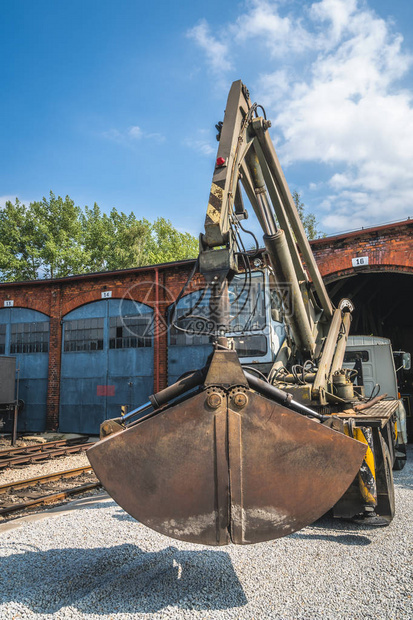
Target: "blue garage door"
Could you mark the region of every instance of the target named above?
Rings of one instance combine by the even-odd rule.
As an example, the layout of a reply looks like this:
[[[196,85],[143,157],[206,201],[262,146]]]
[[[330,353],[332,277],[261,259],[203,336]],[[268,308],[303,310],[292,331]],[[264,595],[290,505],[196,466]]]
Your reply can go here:
[[[2,308],[0,312],[0,354],[16,356],[16,368],[19,368],[19,399],[23,400],[25,405],[18,419],[18,431],[42,432],[46,429],[46,414],[48,375],[49,347],[49,317],[40,312],[22,308]]]
[[[120,406],[125,405],[131,408],[144,402],[153,391],[153,310],[147,306],[128,300],[118,300],[108,299],[85,305],[67,314],[63,320],[63,332],[59,429],[64,432],[74,432],[90,434],[98,434],[100,424],[104,419],[120,416]]]

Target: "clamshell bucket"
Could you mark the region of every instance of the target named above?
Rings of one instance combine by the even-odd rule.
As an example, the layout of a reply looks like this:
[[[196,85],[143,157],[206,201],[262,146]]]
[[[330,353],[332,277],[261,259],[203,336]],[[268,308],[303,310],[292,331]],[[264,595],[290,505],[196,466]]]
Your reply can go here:
[[[88,457],[100,481],[116,502],[138,521],[163,534],[179,540],[212,545],[256,543],[285,536],[313,522],[331,508],[345,492],[358,472],[366,449],[365,445],[329,428],[263,396],[250,388],[239,362],[225,361],[225,357],[215,354],[202,391],[181,402],[100,441],[88,450]],[[217,384],[217,376],[226,378]]]

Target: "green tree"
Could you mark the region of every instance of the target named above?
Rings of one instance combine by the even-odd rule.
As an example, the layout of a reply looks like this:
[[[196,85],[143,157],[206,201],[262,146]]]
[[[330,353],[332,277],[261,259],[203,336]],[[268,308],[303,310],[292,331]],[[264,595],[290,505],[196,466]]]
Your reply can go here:
[[[41,262],[36,245],[34,235],[34,223],[28,211],[28,208],[16,198],[15,204],[8,200],[4,208],[0,210],[0,271],[4,280],[27,280],[36,279]]]
[[[39,267],[42,276],[48,278],[62,277],[84,271],[85,254],[82,242],[80,217],[81,211],[68,196],[64,199],[50,192],[48,200],[44,196],[41,201],[31,203],[27,214],[31,219],[33,226],[33,243],[41,262]]]
[[[92,210],[86,207],[81,217],[83,234],[83,240],[86,256],[86,271],[91,272],[96,271],[121,269],[197,257],[198,251],[198,242],[193,236],[187,233],[181,233],[174,228],[171,222],[163,218],[159,218],[153,223],[144,218],[138,220],[133,213],[127,215],[114,209],[107,215],[101,213],[99,207],[95,204]]]
[[[305,206],[301,199],[300,195],[295,189],[292,193],[293,199],[304,227],[304,229],[309,240],[311,240],[322,237],[326,236],[324,232],[320,231],[318,228],[318,223],[316,218],[314,214],[310,213],[306,214],[305,211]]]
[[[108,269],[112,270],[141,266],[148,263],[145,257],[147,247],[150,240],[152,224],[144,218],[139,220],[133,213],[127,215],[122,212],[119,213],[116,209],[112,209],[109,218],[112,231],[112,242],[110,246],[110,251],[108,259]]]
[[[134,214],[127,215],[113,208],[109,215],[102,213],[96,202],[91,210],[87,206],[81,216],[82,238],[85,255],[85,270],[89,272],[121,269],[142,264],[142,255],[144,247],[150,234],[150,223],[146,220],[137,220]]]
[[[108,245],[110,238],[110,229],[107,216],[103,215],[98,205],[95,202],[93,208],[85,207],[84,211],[81,212],[80,217],[82,243],[84,251],[84,270],[87,272],[97,272],[106,269],[107,259]]]
[[[170,221],[161,217],[156,220],[152,226],[152,233],[147,255],[150,263],[162,263],[193,258],[197,257],[199,249],[198,240],[188,233],[184,233],[177,230],[173,227]]]
[[[17,199],[15,203],[7,202],[4,209],[0,210],[0,270],[3,280],[18,280],[35,279],[39,277],[60,277],[83,271],[84,253],[81,243],[81,232],[79,218],[80,210],[68,196],[63,200],[50,192],[49,199],[44,198],[40,201],[32,203],[27,207]]]
[[[98,205],[81,209],[68,196],[64,199],[50,192],[49,197],[32,203],[27,207],[16,199],[15,204],[8,202],[0,213],[0,275],[4,281],[62,277],[75,274],[127,268],[197,257],[198,251],[198,242],[192,235],[177,231],[169,220],[160,217],[152,223],[145,218],[139,219],[132,213],[128,215],[113,208],[110,214],[102,213]]]

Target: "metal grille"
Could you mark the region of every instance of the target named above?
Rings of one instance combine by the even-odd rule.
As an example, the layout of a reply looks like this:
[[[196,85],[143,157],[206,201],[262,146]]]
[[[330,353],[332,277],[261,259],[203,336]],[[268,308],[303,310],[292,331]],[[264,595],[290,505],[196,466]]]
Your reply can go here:
[[[11,325],[10,353],[12,354],[47,353],[49,349],[49,322],[46,321],[42,322],[16,323]]]
[[[109,349],[118,349],[148,347],[152,347],[153,322],[152,315],[122,316],[110,317],[109,330]]]
[[[250,282],[246,282],[243,276],[235,277],[229,287],[230,317],[229,334],[236,334],[263,330],[266,325],[266,303],[264,283],[264,276],[260,273],[254,275]],[[209,304],[210,295],[208,291],[199,305],[195,305],[203,291],[198,291],[187,295],[181,299],[175,312],[174,323],[181,329],[177,329],[172,323],[170,333],[170,346],[199,345],[207,345],[213,341],[213,337],[207,333],[211,331]],[[264,355],[266,350],[265,337],[257,337],[249,341],[247,348],[252,351],[251,355]],[[190,312],[193,307],[193,312],[185,319],[179,319]],[[239,346],[242,348],[243,343],[239,342]]]
[[[243,282],[239,282],[234,279],[229,288],[230,308],[230,330],[234,332],[243,332],[256,331],[264,329],[266,325],[266,313],[264,280],[262,275],[255,275],[249,285],[245,286]]]
[[[203,334],[206,330],[206,323],[209,318],[209,294],[205,295],[200,304],[195,309],[195,304],[204,291],[198,291],[189,294],[182,298],[175,312],[174,322],[181,329],[177,329],[174,324],[171,325],[170,334],[170,340],[169,344],[172,346],[195,345],[206,345],[212,342],[212,337],[207,334]],[[194,312],[184,319],[180,318],[189,313],[192,307]]]
[[[82,319],[66,321],[64,325],[64,352],[83,352],[103,350],[104,322],[104,318],[91,318],[87,319]]]

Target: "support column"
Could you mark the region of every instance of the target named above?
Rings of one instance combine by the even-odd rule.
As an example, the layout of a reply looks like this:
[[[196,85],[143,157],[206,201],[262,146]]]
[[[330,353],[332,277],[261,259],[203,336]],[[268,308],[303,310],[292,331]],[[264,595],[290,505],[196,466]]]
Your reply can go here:
[[[49,352],[48,384],[47,399],[46,424],[46,430],[51,431],[58,431],[59,419],[60,387],[61,359],[62,333],[61,316],[61,293],[60,286],[56,285],[51,291],[50,296],[50,329]]]

